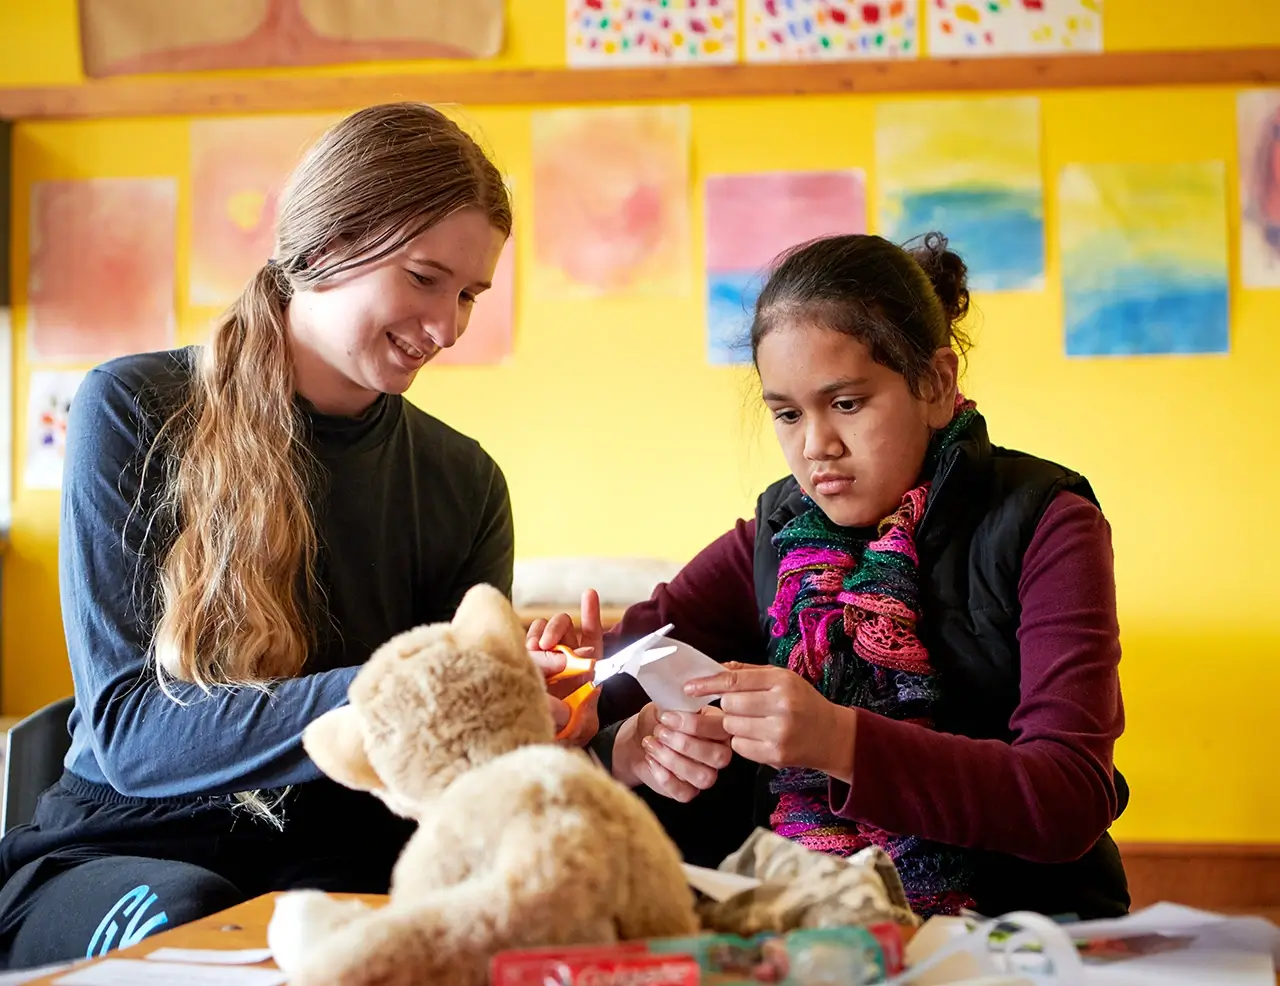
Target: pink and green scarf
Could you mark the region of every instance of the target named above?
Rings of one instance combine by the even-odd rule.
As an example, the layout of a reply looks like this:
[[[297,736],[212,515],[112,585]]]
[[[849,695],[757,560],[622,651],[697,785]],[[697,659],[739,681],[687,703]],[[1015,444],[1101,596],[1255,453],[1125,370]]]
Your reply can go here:
[[[931,728],[939,693],[937,674],[915,629],[920,614],[918,559],[914,533],[924,513],[933,475],[941,455],[964,436],[978,415],[975,404],[958,396],[955,415],[950,424],[933,437],[919,485],[907,492],[897,510],[881,522],[873,539],[862,530],[837,526],[806,497],[807,510],[790,521],[772,540],[780,556],[778,591],[770,611],[774,621],[770,660],[803,676],[831,702]],[[886,850],[899,868],[912,908],[919,914],[952,913],[971,905],[972,866],[969,851],[839,818],[831,809],[826,774],[790,767],[779,772],[771,788],[779,798],[772,822],[775,831],[811,849],[845,857],[874,844]]]

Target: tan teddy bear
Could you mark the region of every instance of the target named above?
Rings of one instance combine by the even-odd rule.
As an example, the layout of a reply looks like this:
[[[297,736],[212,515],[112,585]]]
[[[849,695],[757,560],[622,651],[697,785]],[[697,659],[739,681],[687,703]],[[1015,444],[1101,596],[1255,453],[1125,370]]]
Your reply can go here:
[[[580,752],[556,745],[541,674],[526,652],[523,631],[506,597],[489,586],[477,586],[466,595],[452,623],[417,628],[391,640],[374,654],[349,687],[349,705],[321,716],[304,732],[304,747],[324,772],[346,786],[372,792],[396,812],[420,822],[393,872],[390,904],[376,910],[311,891],[281,897],[268,934],[276,958],[296,986],[430,984],[484,986],[490,956],[510,947],[607,942],[694,933],[697,923],[678,852],[647,807]]]

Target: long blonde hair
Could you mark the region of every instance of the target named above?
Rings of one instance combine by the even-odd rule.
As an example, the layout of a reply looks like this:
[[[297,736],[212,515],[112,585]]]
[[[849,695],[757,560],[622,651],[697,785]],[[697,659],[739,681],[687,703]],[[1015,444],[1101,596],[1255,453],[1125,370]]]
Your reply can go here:
[[[511,233],[511,205],[501,175],[472,138],[439,111],[422,104],[405,102],[368,107],[335,124],[307,153],[288,182],[278,213],[276,258],[262,267],[214,328],[210,343],[200,351],[186,404],[164,424],[150,454],[162,447],[167,473],[158,513],[171,523],[175,535],[159,563],[153,652],[162,687],[170,679],[195,683],[207,692],[216,686],[266,686],[270,681],[299,675],[315,642],[323,601],[316,573],[318,539],[310,501],[316,477],[308,448],[305,419],[295,403],[293,360],[286,336],[286,311],[292,292],[388,256],[429,227],[461,209],[479,207],[502,234]]]

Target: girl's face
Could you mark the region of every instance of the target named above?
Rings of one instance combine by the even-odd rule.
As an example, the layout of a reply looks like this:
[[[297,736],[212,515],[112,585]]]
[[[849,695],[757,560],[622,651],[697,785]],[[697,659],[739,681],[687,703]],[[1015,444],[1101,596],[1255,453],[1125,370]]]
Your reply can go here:
[[[402,394],[411,385],[418,371],[440,350],[454,345],[465,330],[476,298],[489,287],[505,238],[479,209],[464,209],[442,220],[382,260],[353,269],[312,288],[296,291],[289,303],[287,318],[298,392],[324,413],[354,415],[368,407],[380,393]]]
[[[913,396],[903,376],[873,360],[866,345],[838,331],[810,322],[798,321],[777,325],[759,342],[756,358],[764,399],[773,417],[775,430],[791,471],[803,489],[835,524],[854,527],[874,526],[897,508],[906,492],[916,486],[932,433],[948,424],[953,414],[958,360],[951,348],[939,349],[933,358],[933,374],[921,385],[922,396]]]

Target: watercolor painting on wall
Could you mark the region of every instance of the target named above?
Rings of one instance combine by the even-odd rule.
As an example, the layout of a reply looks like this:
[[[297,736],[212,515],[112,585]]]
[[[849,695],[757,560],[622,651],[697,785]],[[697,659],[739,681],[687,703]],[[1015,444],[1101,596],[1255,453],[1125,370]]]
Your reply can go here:
[[[1103,0],[925,0],[928,52],[931,57],[1028,55],[1061,52],[1100,52],[1103,47]]]
[[[66,444],[67,421],[72,400],[85,375],[85,371],[62,371],[36,370],[29,375],[26,427],[26,450],[23,482],[28,489],[55,490],[60,488]]]
[[[167,348],[173,344],[177,184],[171,179],[133,178],[99,178],[86,180],[38,182],[32,185],[29,240],[28,319],[28,349],[34,361],[94,362],[129,353]]]
[[[190,124],[192,218],[189,288],[193,305],[224,307],[235,299],[253,274],[272,255],[277,207],[285,180],[308,146],[335,120],[329,116],[308,115],[200,120]]]
[[[943,232],[970,269],[970,287],[978,291],[1036,290],[1044,285],[1044,231],[1038,99],[1031,97],[952,100],[898,100],[877,105],[878,224],[883,236],[900,243],[932,231]]]
[[[1241,271],[1243,285],[1248,288],[1280,288],[1280,89],[1243,90],[1237,96],[1241,209]]]
[[[400,60],[491,57],[500,51],[503,35],[503,0],[433,0],[429,4],[412,0],[181,0],[181,16],[174,16],[174,0],[79,0],[80,38],[85,73],[90,76]]]
[[[868,59],[918,56],[920,52],[917,0],[745,0],[745,59],[750,62],[772,62]]]
[[[730,63],[737,61],[737,0],[566,0],[566,57],[570,67],[617,67],[671,63],[702,64]]]
[[[752,310],[767,271],[777,255],[791,247],[819,237],[842,233],[858,233],[866,231],[865,176],[860,170],[814,172],[779,172],[710,176],[706,181],[707,351],[711,364],[730,364],[750,362],[748,335]]]
[[[545,111],[533,115],[533,210],[534,234],[533,285],[540,298],[588,297],[609,294],[682,294],[688,291],[690,262],[689,231],[690,110],[686,105]]]
[[[1225,178],[1223,162],[1192,162],[1172,164],[1118,164],[1068,165],[1059,179],[1060,236],[1065,307],[1066,351],[1069,356],[1112,356],[1227,352],[1229,316]]]

